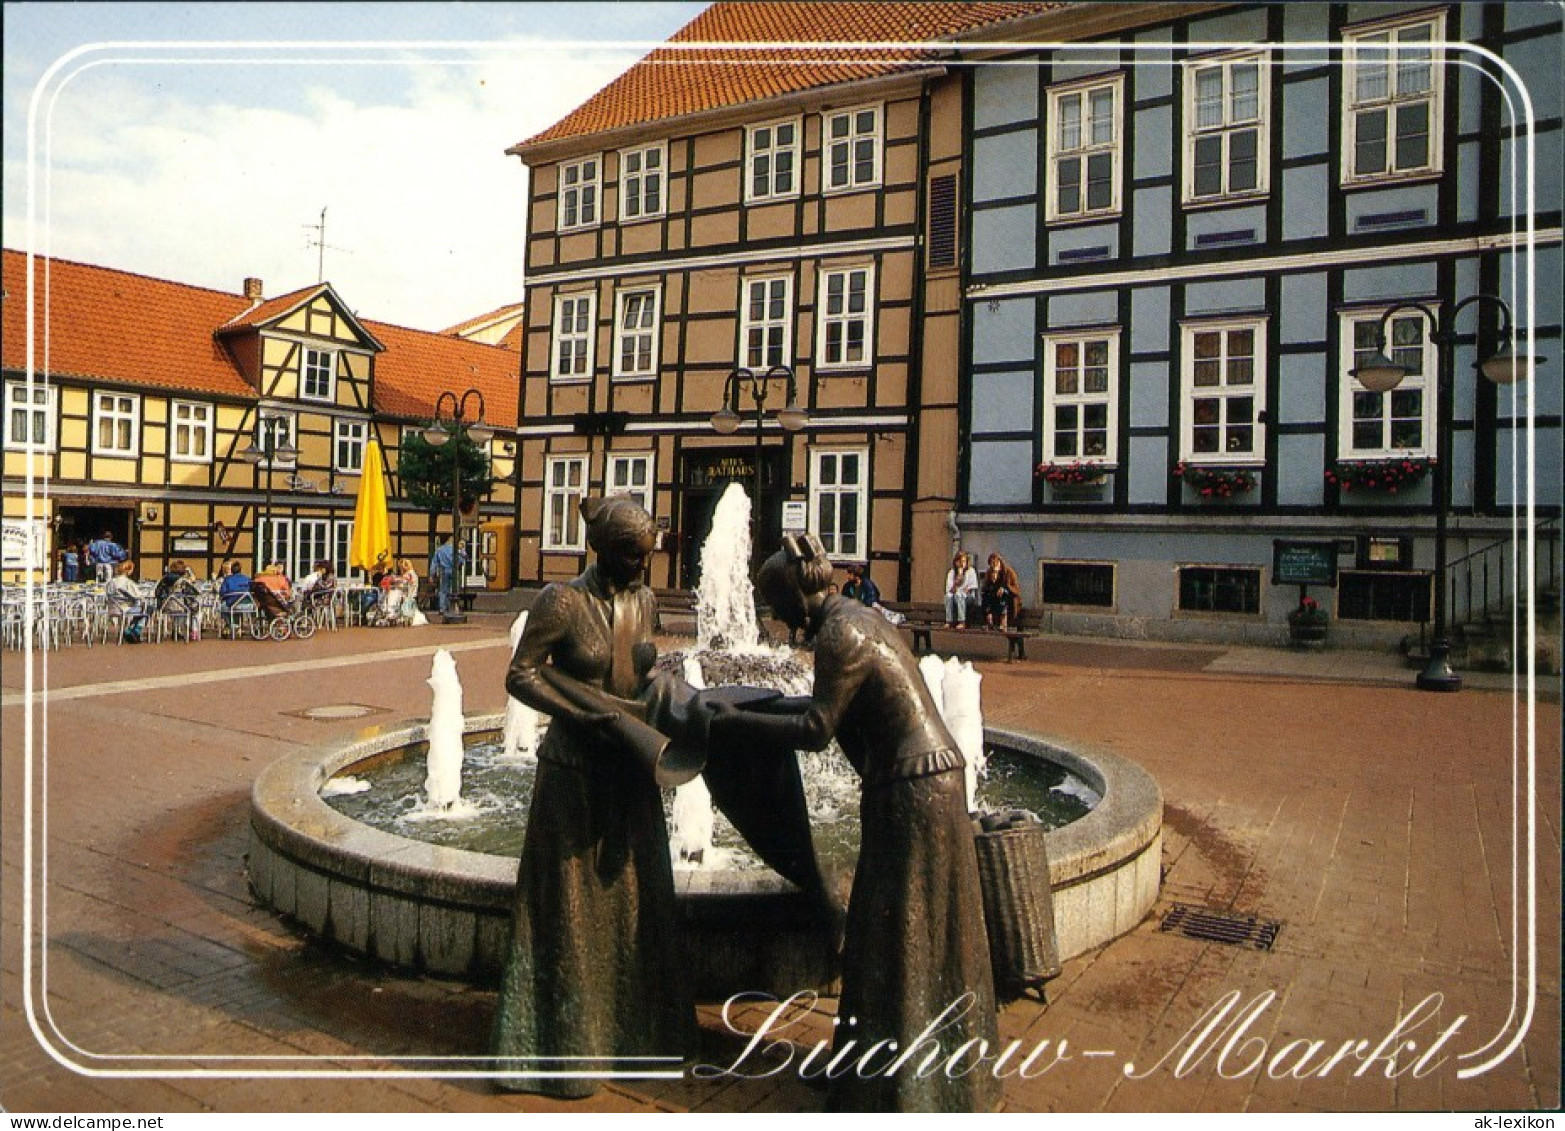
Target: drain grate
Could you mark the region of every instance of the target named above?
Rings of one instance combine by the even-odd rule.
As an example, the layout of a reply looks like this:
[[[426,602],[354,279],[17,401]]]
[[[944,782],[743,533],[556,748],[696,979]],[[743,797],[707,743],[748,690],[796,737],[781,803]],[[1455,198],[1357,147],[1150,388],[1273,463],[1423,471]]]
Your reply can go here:
[[[1270,951],[1281,929],[1282,923],[1234,913],[1216,911],[1176,903],[1162,921],[1159,930],[1199,940]]]

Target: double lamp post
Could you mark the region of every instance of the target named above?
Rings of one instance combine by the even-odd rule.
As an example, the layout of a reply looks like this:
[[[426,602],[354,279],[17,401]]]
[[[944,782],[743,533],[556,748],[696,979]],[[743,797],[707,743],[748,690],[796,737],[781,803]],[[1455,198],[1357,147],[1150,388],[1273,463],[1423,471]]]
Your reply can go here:
[[[1386,356],[1386,329],[1395,314],[1412,309],[1421,313],[1430,325],[1429,337],[1438,348],[1436,401],[1438,462],[1435,470],[1433,498],[1436,519],[1434,621],[1428,664],[1417,676],[1416,686],[1424,690],[1450,692],[1461,690],[1462,678],[1451,669],[1447,590],[1447,532],[1452,470],[1453,397],[1457,316],[1469,305],[1489,305],[1498,309],[1502,319],[1498,334],[1502,347],[1475,367],[1495,385],[1510,385],[1527,377],[1530,368],[1542,363],[1541,359],[1516,351],[1511,309],[1500,297],[1480,292],[1453,304],[1442,300],[1435,309],[1418,301],[1403,302],[1386,311],[1380,319],[1375,352],[1351,373],[1371,393],[1391,392],[1413,369]]]
[[[486,443],[494,436],[494,430],[484,422],[485,406],[482,393],[475,388],[470,388],[459,396],[451,391],[442,392],[436,403],[433,423],[421,433],[426,442],[437,447],[464,435],[477,446]],[[461,468],[460,449],[452,451],[452,578],[446,609],[442,615],[443,624],[466,624],[467,618],[456,599],[465,581],[461,565],[462,553]],[[469,400],[476,400],[476,414],[469,415]]]
[[[277,543],[272,523],[273,472],[278,460],[291,465],[298,457],[298,449],[289,442],[289,419],[281,416],[259,416],[257,422],[257,431],[250,444],[238,456],[257,469],[264,462],[266,467],[265,506],[263,517],[257,525],[256,550],[258,570],[268,564]]]
[[[774,365],[762,374],[747,368],[737,368],[730,373],[726,381],[722,407],[710,417],[710,426],[720,434],[731,435],[738,430],[743,420],[739,412],[741,389],[747,389],[752,403],[755,434],[754,477],[752,522],[757,544],[762,533],[763,457],[763,427],[769,382],[776,378],[786,381],[786,402],[776,413],[777,422],[784,431],[790,433],[802,430],[808,423],[808,412],[797,405],[797,381],[794,373],[788,366]]]

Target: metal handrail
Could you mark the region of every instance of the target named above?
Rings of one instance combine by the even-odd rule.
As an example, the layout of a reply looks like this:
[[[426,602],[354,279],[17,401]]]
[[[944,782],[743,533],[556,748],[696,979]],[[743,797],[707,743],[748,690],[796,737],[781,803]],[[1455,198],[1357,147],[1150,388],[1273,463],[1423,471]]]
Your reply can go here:
[[[1508,559],[1507,554],[1514,554],[1519,538],[1503,537],[1471,551],[1448,563],[1446,582],[1449,586],[1451,624],[1468,623],[1512,602],[1515,597],[1508,582],[1516,574],[1514,558]],[[1558,581],[1558,516],[1548,516],[1534,526],[1535,541],[1544,558],[1544,576],[1534,580],[1533,589],[1554,588]],[[1535,592],[1527,595],[1529,601],[1535,598]]]

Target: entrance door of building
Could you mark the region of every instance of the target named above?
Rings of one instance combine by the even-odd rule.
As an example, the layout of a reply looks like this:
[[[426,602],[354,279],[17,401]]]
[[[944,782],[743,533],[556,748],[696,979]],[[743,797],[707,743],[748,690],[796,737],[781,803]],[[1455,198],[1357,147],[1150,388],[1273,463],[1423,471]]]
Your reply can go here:
[[[683,459],[678,517],[678,574],[680,587],[693,590],[699,582],[701,549],[710,531],[717,503],[730,483],[738,482],[748,494],[754,495],[755,449],[748,447],[731,449],[703,449],[687,454]],[[782,446],[762,450],[762,477],[763,495],[759,526],[760,554],[752,553],[752,566],[780,547],[783,486],[787,481],[787,452]]]
[[[57,509],[59,524],[54,536],[53,553],[55,560],[52,571],[57,568],[60,550],[72,544],[80,546],[83,552],[89,543],[99,538],[106,532],[133,557],[139,556],[139,547],[134,541],[134,510],[132,506],[78,505],[60,504]],[[91,573],[83,558],[82,577],[90,579]]]

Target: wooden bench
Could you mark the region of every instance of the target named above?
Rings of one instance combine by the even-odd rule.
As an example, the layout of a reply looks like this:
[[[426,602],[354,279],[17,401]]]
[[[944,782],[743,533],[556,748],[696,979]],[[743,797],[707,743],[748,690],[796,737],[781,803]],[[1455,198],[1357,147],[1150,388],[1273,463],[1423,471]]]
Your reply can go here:
[[[1006,661],[1026,660],[1026,641],[1039,632],[1039,618],[1034,610],[1023,609],[1015,625],[1003,629],[971,625],[960,629],[949,627],[945,620],[943,606],[932,603],[888,603],[887,607],[902,614],[906,618],[901,626],[910,632],[912,650],[919,655],[934,652],[933,637],[938,631],[948,650],[961,651],[961,641],[1005,639],[1007,649]]]

